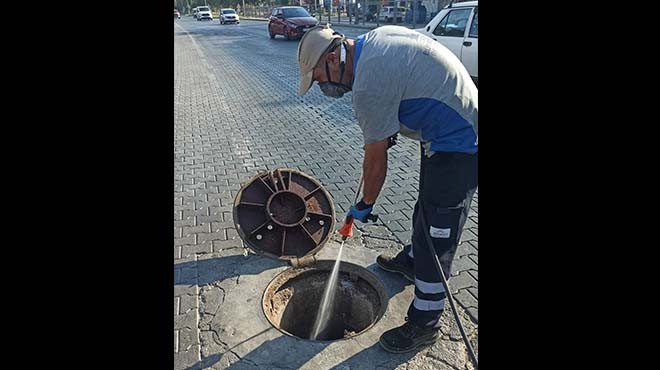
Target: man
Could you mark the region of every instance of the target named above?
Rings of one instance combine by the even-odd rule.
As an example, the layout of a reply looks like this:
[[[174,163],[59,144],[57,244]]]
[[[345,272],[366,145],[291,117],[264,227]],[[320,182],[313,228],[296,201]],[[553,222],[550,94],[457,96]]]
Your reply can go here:
[[[414,298],[408,310],[407,323],[386,332],[380,338],[380,345],[388,351],[397,353],[406,352],[437,340],[440,317],[445,305],[445,291],[428,245],[429,236],[439,257],[446,277],[450,276],[452,262],[477,183],[477,132],[478,106],[477,89],[465,68],[454,54],[445,47],[424,35],[400,26],[383,26],[351,40],[325,26],[317,26],[306,33],[299,43],[298,61],[301,78],[299,95],[304,95],[316,80],[325,96],[340,97],[351,90],[353,107],[364,137],[365,149],[363,164],[364,187],[362,200],[351,208],[347,215],[366,223],[385,180],[387,168],[387,150],[394,143],[397,133],[421,141],[421,161],[418,198],[414,209],[412,243],[395,257],[379,256],[376,263],[384,270],[399,273],[416,284]]]

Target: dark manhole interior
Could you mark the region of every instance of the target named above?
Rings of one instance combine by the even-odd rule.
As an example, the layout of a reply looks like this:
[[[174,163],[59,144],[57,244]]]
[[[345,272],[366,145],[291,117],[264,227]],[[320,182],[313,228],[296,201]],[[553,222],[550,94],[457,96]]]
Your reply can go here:
[[[263,297],[263,310],[271,324],[285,333],[303,339],[310,339],[311,334],[324,291],[326,282],[330,276],[334,261],[322,260],[309,267],[286,270],[275,278],[267,287]],[[333,307],[326,327],[315,340],[328,341],[352,337],[361,333],[372,327],[385,313],[388,298],[384,287],[377,277],[364,268],[347,262],[341,262]]]

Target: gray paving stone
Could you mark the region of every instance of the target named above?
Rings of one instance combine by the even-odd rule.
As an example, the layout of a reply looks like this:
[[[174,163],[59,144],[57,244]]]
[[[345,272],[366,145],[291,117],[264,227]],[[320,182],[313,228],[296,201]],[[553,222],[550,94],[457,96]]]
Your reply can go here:
[[[197,316],[198,314],[196,310],[192,310],[180,315],[176,315],[174,318],[174,330],[180,330],[186,328],[190,330],[196,330],[197,326]]]
[[[474,255],[478,255],[478,251],[472,244],[468,242],[465,242],[460,244],[457,248],[457,251],[454,258],[457,259],[461,258],[468,255],[470,256]]]
[[[184,351],[189,351],[192,347],[196,345],[200,345],[199,337],[198,336],[198,332],[195,327],[195,330],[183,329],[179,330],[179,340],[178,344],[179,348],[179,352]]]
[[[174,354],[174,369],[187,369],[191,367],[197,363],[201,359],[199,345],[194,346],[187,351],[180,352]]]
[[[478,270],[477,264],[471,259],[467,256],[463,256],[459,258],[455,258],[452,264],[452,275],[457,275],[459,272],[471,270]]]
[[[182,246],[182,249],[181,254],[184,256],[188,256],[196,254],[210,253],[213,252],[213,247],[212,242],[202,244],[198,245],[186,245]]]
[[[213,251],[215,252],[220,251],[225,249],[236,248],[242,248],[244,245],[243,241],[239,238],[235,239],[229,240],[214,240],[213,243]]]
[[[449,284],[453,293],[458,292],[459,290],[471,287],[478,287],[478,282],[466,271],[462,271],[458,275],[450,277]]]
[[[476,298],[465,289],[461,290],[452,296],[464,307],[473,307],[477,308],[478,306],[478,302]]]
[[[179,314],[185,314],[189,312],[187,311],[194,310],[198,310],[197,296],[191,295],[182,295],[177,297],[179,300]]]
[[[196,234],[192,234],[192,235],[182,238],[175,238],[174,241],[174,246],[190,245],[194,245],[195,244]]]

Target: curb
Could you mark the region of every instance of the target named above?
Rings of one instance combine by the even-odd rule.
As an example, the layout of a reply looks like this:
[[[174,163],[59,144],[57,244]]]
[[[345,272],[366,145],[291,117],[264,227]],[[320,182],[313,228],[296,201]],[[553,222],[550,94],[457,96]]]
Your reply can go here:
[[[269,21],[269,19],[259,18],[252,18],[240,16],[240,20],[245,20],[262,21]]]
[[[332,26],[343,27],[353,28],[360,29],[369,29],[369,30],[377,28],[377,26],[375,25],[371,26],[367,25],[357,25],[349,23],[346,24],[342,23],[331,23]],[[326,24],[328,22],[326,22],[322,24]]]
[[[350,23],[332,23],[330,24],[339,27],[348,27],[362,29],[374,29],[378,27],[375,25],[357,25]],[[258,18],[241,17],[241,20],[263,21],[267,22],[270,19]],[[327,21],[320,21],[320,24],[327,24]]]
[[[339,27],[344,27],[362,29],[367,29],[369,30],[378,28],[380,26],[374,25],[364,25],[348,23],[332,23],[331,21],[331,25]],[[268,22],[269,19],[262,18],[256,18],[242,17],[239,19],[244,20],[261,21]],[[406,27],[410,29],[416,29],[411,27],[413,25],[405,25],[402,27]],[[327,21],[320,21],[320,24],[327,24]],[[386,24],[384,22],[381,26]],[[421,28],[420,26],[416,28]],[[426,25],[422,25],[422,27],[424,26]],[[397,24],[400,25],[402,24]]]

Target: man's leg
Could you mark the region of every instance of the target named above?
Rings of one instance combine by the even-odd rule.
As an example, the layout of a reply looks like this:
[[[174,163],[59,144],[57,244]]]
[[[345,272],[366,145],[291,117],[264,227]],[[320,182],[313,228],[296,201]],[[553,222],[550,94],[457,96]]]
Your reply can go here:
[[[450,276],[452,262],[477,182],[477,155],[437,152],[430,158],[421,157],[424,162],[424,183],[420,183],[420,195],[417,202],[422,202],[427,228],[423,227],[421,210],[417,215],[413,232],[412,243],[414,256],[415,290],[414,298],[408,310],[408,322],[401,327],[390,330],[381,336],[380,343],[386,350],[394,352],[406,352],[424,344],[432,343],[436,340],[440,317],[444,309],[446,294],[441,278],[436,269],[434,258],[430,251],[425,233],[430,236],[446,277]]]
[[[423,204],[425,223],[418,217],[413,238],[413,252],[416,257],[415,272],[415,297],[408,311],[409,320],[420,326],[429,327],[439,327],[439,319],[444,309],[446,294],[441,277],[438,273],[433,255],[430,251],[428,244],[429,235],[440,261],[445,276],[448,280],[451,275],[451,267],[453,260],[477,183],[477,155],[438,152],[428,159],[426,171],[426,184],[420,185],[420,198]],[[427,228],[422,228],[423,223]]]

